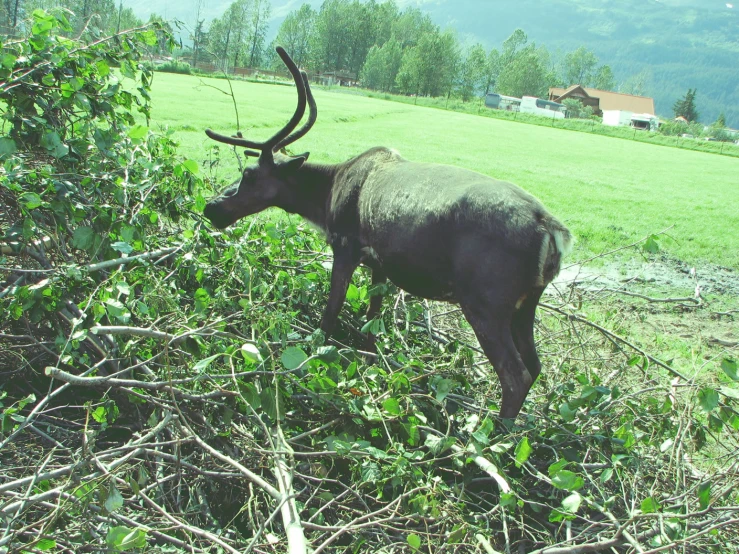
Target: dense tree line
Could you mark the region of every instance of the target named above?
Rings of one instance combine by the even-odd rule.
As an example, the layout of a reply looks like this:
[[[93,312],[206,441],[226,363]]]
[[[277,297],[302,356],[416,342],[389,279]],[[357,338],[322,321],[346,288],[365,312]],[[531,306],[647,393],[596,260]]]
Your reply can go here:
[[[547,49],[530,41],[522,30],[517,30],[498,48],[488,50],[480,43],[469,44],[461,41],[453,28],[443,29],[432,21],[430,16],[416,7],[401,9],[395,1],[325,0],[318,10],[306,3],[288,14],[281,25],[274,43],[284,46],[302,68],[319,73],[331,72],[359,80],[364,87],[384,92],[429,96],[454,95],[466,101],[492,91],[519,97],[525,95],[546,96],[549,86],[577,84],[608,89],[616,87],[610,66],[599,65],[594,53],[582,47],[555,60]],[[222,16],[212,21],[206,30],[198,15],[193,35],[193,59],[200,60],[207,56],[224,68],[239,66],[282,68],[282,63],[274,54],[273,46],[266,43],[267,20],[270,14],[270,0],[235,0]]]
[[[514,96],[532,95],[545,96],[550,86],[577,84],[608,89],[615,88],[613,73],[608,65],[599,65],[595,54],[583,47],[566,55],[557,63],[546,48],[531,42],[522,30],[516,30],[500,47],[487,51],[481,43],[469,44],[461,42],[454,29],[442,29],[432,21],[429,15],[414,6],[401,10],[394,1],[326,0],[317,12],[306,3],[288,16],[280,27],[276,41],[296,56],[302,66],[317,72],[333,71],[359,78],[363,86],[380,91],[434,96],[454,94],[465,101],[493,90],[502,94]]]

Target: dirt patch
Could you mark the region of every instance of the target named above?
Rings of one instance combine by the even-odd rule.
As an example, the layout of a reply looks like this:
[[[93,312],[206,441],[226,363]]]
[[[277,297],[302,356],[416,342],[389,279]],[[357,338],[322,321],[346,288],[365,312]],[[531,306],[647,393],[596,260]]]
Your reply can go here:
[[[563,269],[553,285],[555,289],[562,292],[568,289],[588,306],[587,310],[619,311],[620,326],[627,334],[643,345],[660,349],[668,345],[685,344],[688,351],[697,347],[704,350],[704,355],[716,355],[720,353],[736,356],[739,352],[739,272],[707,263],[697,267],[666,258],[648,260],[634,259],[610,262],[598,267],[591,267],[574,264]]]
[[[562,286],[574,284],[587,290],[606,287],[634,291],[647,287],[671,290],[676,296],[694,296],[698,286],[700,295],[706,298],[712,295],[723,295],[739,299],[739,272],[731,269],[710,264],[703,264],[699,266],[693,266],[667,258],[650,261],[633,259],[609,263],[601,267],[588,267],[576,264],[564,267],[554,284]]]

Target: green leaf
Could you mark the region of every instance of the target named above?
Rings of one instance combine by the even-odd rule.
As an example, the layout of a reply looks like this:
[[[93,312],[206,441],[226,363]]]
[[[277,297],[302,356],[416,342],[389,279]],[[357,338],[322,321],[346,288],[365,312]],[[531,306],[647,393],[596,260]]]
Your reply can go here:
[[[205,370],[212,362],[221,356],[221,354],[216,354],[200,360],[193,366],[193,370],[197,372],[201,372]]]
[[[35,549],[42,551],[47,551],[55,549],[57,545],[56,541],[52,539],[41,539],[34,545]]]
[[[193,160],[189,159],[186,159],[182,164],[185,169],[190,173],[194,175],[198,173],[199,170],[197,162]]]
[[[449,379],[442,379],[437,382],[436,387],[436,400],[441,402],[445,399],[456,384],[456,381]]]
[[[739,381],[738,365],[736,360],[726,358],[722,360],[721,367],[723,371],[724,371],[729,378],[735,381]]]
[[[698,490],[698,498],[701,510],[708,508],[710,503],[711,495],[711,482],[706,482],[699,485]]]
[[[146,532],[142,529],[132,529],[122,526],[110,528],[106,537],[106,542],[111,549],[119,552],[123,552],[137,548],[144,548],[146,545]]]
[[[64,144],[63,143],[58,133],[51,131],[47,131],[42,137],[40,141],[41,146],[47,150],[50,154],[56,158],[61,158],[67,155],[69,151],[69,147]]]
[[[462,542],[467,534],[468,526],[465,524],[458,524],[456,527],[449,535],[446,542],[448,544],[458,544]]]
[[[290,370],[294,370],[301,366],[301,365],[307,358],[307,356],[303,350],[297,347],[289,347],[281,354],[281,362],[286,369]]]
[[[533,450],[531,446],[527,437],[524,437],[518,444],[515,450],[515,454],[516,466],[519,467],[527,461],[529,457]]]
[[[15,64],[17,57],[7,51],[0,56],[0,66],[1,66],[9,70],[12,70]]]
[[[369,483],[376,483],[382,478],[382,474],[379,465],[373,461],[365,460],[362,464],[360,470],[362,482]]]
[[[153,29],[149,29],[140,33],[139,32],[139,37],[149,46],[155,46],[158,42],[156,33]]]
[[[37,208],[45,204],[40,196],[36,193],[30,192],[26,192],[19,197],[19,201],[24,204],[24,207],[29,210]]]
[[[501,493],[500,498],[500,505],[507,508],[516,506],[517,500],[515,493],[511,492]]]
[[[124,505],[124,500],[121,494],[115,486],[112,483],[106,500],[104,504],[104,507],[108,514],[114,513],[120,509]]]
[[[335,346],[325,346],[319,347],[316,351],[316,357],[320,360],[326,363],[334,363],[338,361],[340,357],[338,350]]]
[[[194,297],[195,309],[196,313],[200,313],[204,312],[207,308],[210,302],[210,295],[206,289],[202,288],[198,288],[194,293]]]
[[[121,282],[116,283],[116,288],[119,292],[122,295],[126,296],[130,295],[131,291],[131,288],[129,284],[121,281]]]
[[[251,383],[243,383],[239,382],[239,389],[246,402],[255,410],[261,408],[261,399],[258,391],[255,385]]]
[[[17,146],[14,140],[7,137],[0,137],[0,160],[1,160],[12,154],[17,150]]]
[[[271,389],[263,389],[260,394],[260,400],[262,409],[267,416],[274,421],[278,420],[277,419],[277,406],[275,398],[275,392]]]
[[[552,477],[552,482],[554,486],[560,489],[572,491],[582,488],[584,485],[584,479],[570,470],[562,470]]]
[[[410,534],[407,538],[407,542],[409,546],[415,550],[419,550],[421,546],[421,538],[416,534]]]
[[[80,250],[88,250],[94,244],[95,234],[94,230],[89,227],[78,227],[73,234],[72,242],[72,246]]]
[[[110,73],[110,67],[106,61],[104,60],[98,60],[95,64],[98,71],[101,77],[107,77]]]
[[[646,514],[658,512],[661,506],[657,500],[651,497],[648,497],[641,501],[641,511]]]
[[[577,410],[570,407],[569,403],[564,403],[560,406],[559,411],[564,421],[568,423],[574,421],[577,414]]]
[[[129,137],[134,140],[141,140],[147,137],[149,130],[147,126],[141,125],[136,125],[129,129],[128,134]]]
[[[451,448],[451,446],[457,441],[452,437],[442,437],[430,434],[428,434],[425,439],[424,444],[430,451],[432,455],[439,456]]]
[[[107,411],[105,407],[101,406],[94,410],[91,414],[94,420],[99,423],[107,423]]]
[[[125,242],[119,241],[111,244],[112,248],[123,254],[129,254],[133,251],[133,247]]]
[[[658,243],[659,237],[656,235],[652,235],[647,238],[643,246],[643,250],[648,253],[655,254],[660,251],[660,247]]]
[[[36,9],[33,13],[34,22],[32,28],[32,35],[46,35],[54,26],[57,20],[52,16],[48,14],[44,10]]]
[[[241,346],[241,353],[245,360],[250,362],[255,363],[262,361],[262,357],[260,352],[256,345],[250,343],[246,343]]]
[[[495,430],[495,425],[490,418],[486,418],[481,424],[479,429],[472,434],[473,438],[479,443],[485,445],[489,444],[489,435]]]
[[[714,409],[719,405],[719,394],[717,390],[710,388],[704,388],[699,391],[698,396],[698,402],[702,409],[706,412],[710,412]]]
[[[386,399],[383,403],[383,409],[389,413],[394,416],[400,416],[402,413],[401,407],[399,401],[395,398],[390,398]]]

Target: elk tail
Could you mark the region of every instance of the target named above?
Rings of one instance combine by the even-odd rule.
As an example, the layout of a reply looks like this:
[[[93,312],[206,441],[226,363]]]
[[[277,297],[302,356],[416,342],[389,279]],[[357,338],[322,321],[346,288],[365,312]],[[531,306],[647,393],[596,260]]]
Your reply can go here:
[[[560,270],[562,258],[571,252],[574,244],[574,237],[567,228],[558,221],[552,218],[545,224],[539,256],[539,265],[536,286],[546,287],[558,274]]]

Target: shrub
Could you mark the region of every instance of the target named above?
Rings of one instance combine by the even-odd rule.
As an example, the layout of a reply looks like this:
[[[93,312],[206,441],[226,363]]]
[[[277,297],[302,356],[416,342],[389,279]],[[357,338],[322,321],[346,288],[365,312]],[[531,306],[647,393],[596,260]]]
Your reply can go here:
[[[190,64],[186,62],[174,60],[170,60],[160,64],[155,65],[154,68],[157,71],[181,74],[191,74],[192,68]]]

